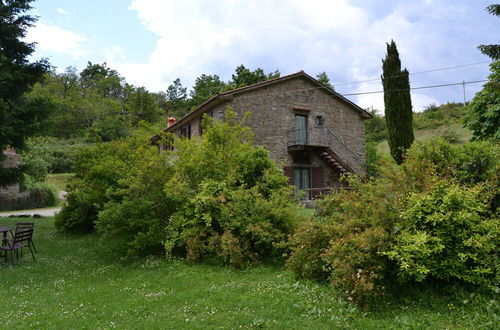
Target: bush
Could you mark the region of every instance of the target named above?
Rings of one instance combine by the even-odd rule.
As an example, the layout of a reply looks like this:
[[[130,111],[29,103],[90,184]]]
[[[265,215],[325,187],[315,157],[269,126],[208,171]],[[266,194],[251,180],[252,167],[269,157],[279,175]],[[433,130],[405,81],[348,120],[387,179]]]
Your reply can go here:
[[[450,185],[445,181],[439,181],[430,191],[423,194],[412,194],[408,199],[406,209],[401,212],[401,230],[395,237],[395,241],[390,251],[382,253],[397,263],[397,275],[400,281],[421,281],[430,277],[446,280],[455,278],[471,283],[492,287],[497,273],[497,251],[500,239],[500,228],[498,219],[488,211],[488,206],[491,196],[485,192],[482,186],[466,187],[455,184]]]
[[[45,181],[52,161],[52,157],[49,146],[51,139],[46,137],[31,137],[26,140],[26,148],[21,152],[22,160],[22,172],[29,177],[28,181],[41,182]]]
[[[74,183],[68,186],[69,193],[66,197],[66,203],[59,214],[56,216],[55,224],[58,229],[70,232],[89,232],[94,230],[98,214],[103,208],[106,203],[112,201],[112,192],[119,187],[118,180],[126,175],[128,169],[129,157],[134,145],[130,143],[126,143],[122,141],[117,141],[112,143],[99,145],[89,148],[84,149],[76,156],[75,169],[76,173]]]
[[[424,143],[415,143],[409,150],[405,162],[400,166],[386,164],[380,168],[381,174],[378,178],[363,182],[356,178],[349,178],[350,190],[328,196],[318,203],[319,213],[315,220],[301,227],[290,241],[291,255],[287,262],[288,267],[299,277],[322,279],[327,277],[335,287],[347,293],[349,297],[363,303],[397,279],[401,283],[431,279],[459,280],[492,288],[498,273],[495,251],[498,251],[499,224],[498,213],[498,146],[492,143],[478,142],[460,146],[452,146],[441,138]]]
[[[377,176],[379,175],[378,164],[377,164],[380,159],[380,155],[377,153],[376,144],[375,142],[366,142],[365,146],[366,162],[366,171],[368,175],[373,176]]]
[[[163,191],[164,184],[169,181],[172,175],[172,171],[168,161],[170,155],[166,153],[158,154],[158,149],[145,144],[134,146],[129,143],[129,155],[131,159],[128,170],[117,181],[116,189],[108,191],[108,197],[112,197],[103,207],[97,217],[96,226],[104,241],[115,240],[123,243],[122,248],[128,255],[143,255],[164,253],[163,243],[166,235],[166,231],[170,217],[176,206],[171,199]]]
[[[365,121],[365,128],[366,134],[365,138],[367,142],[379,142],[387,139],[387,127],[385,119],[386,118],[381,115],[375,110],[371,110],[370,112],[373,117],[370,119]]]
[[[413,121],[415,129],[434,129],[444,125],[447,125],[455,123],[460,123],[465,114],[463,104],[457,103],[448,103],[437,106],[434,104],[429,105],[423,112],[419,113],[414,113],[414,121]]]
[[[189,140],[182,138],[174,140],[176,151],[159,153],[157,148],[149,145],[149,140],[141,136],[88,149],[80,154],[74,166],[77,180],[70,188],[66,205],[56,219],[56,225],[63,230],[86,232],[96,229],[105,241],[116,240],[129,255],[143,255],[164,252],[194,260],[217,259],[239,268],[246,263],[281,258],[286,249],[286,241],[293,231],[297,207],[292,192],[282,171],[270,159],[267,150],[253,147],[251,131],[235,119],[234,115],[229,110],[224,122],[215,122],[205,119],[203,136]]]
[[[172,178],[165,186],[165,193],[174,200],[178,207],[167,228],[165,246],[168,254],[180,254],[191,260],[219,259],[235,267],[241,267],[246,263],[280,258],[285,251],[285,244],[294,227],[296,205],[292,197],[292,192],[282,171],[269,159],[268,152],[262,148],[254,148],[251,131],[236,121],[233,112],[229,111],[224,123],[213,122],[206,118],[204,122],[206,131],[201,139],[186,140],[182,139],[177,142]]]
[[[83,144],[80,140],[76,139],[70,140],[59,140],[53,139],[54,141],[50,147],[52,158],[49,169],[49,173],[68,173],[73,172],[73,166],[76,160],[78,154],[85,148],[93,147],[88,145]]]
[[[457,146],[452,145],[441,138],[437,138],[425,143],[416,143],[411,152],[407,156],[407,161],[411,163],[402,168],[416,167],[419,163],[428,163],[433,165],[433,170],[441,177],[447,177],[455,179],[462,184],[474,184],[486,181],[498,180],[497,174],[500,169],[500,165],[498,161],[500,149],[497,144],[483,141],[479,141]]]
[[[401,200],[389,185],[380,184],[379,179],[363,183],[359,178],[351,177],[348,182],[353,189],[336,194],[330,194],[316,204],[319,210],[318,219],[300,228],[290,241],[292,253],[286,264],[300,277],[323,279],[327,276],[335,288],[348,293],[349,298],[364,301],[376,294],[384,284],[385,275],[390,269],[387,259],[380,255],[379,251],[385,251],[390,241],[390,234],[398,217],[397,210]]]

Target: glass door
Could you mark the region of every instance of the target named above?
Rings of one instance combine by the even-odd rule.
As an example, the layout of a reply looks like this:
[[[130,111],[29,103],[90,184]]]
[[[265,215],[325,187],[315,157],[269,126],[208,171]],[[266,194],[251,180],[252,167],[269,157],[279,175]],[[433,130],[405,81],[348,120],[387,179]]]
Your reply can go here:
[[[294,181],[296,189],[297,192],[306,189],[310,189],[310,168],[294,168]],[[309,193],[311,192],[307,191],[305,195],[306,199],[310,199]]]
[[[295,134],[295,141],[297,145],[303,145],[307,144],[307,116],[301,115],[296,115],[295,118],[296,129]]]

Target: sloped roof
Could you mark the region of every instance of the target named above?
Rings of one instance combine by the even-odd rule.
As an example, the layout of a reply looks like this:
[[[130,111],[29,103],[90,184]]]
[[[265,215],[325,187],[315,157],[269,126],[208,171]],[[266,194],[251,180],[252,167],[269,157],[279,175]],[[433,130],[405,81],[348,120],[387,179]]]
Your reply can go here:
[[[173,131],[187,122],[198,114],[204,112],[237,94],[279,83],[299,77],[302,77],[316,85],[320,88],[329,93],[333,97],[338,99],[348,105],[354,110],[359,112],[362,117],[366,119],[372,118],[371,114],[354,103],[336,92],[320,83],[320,82],[303,71],[300,71],[295,73],[275,78],[254,84],[234,89],[217,95],[208,100],[181,118],[174,124],[163,131]]]

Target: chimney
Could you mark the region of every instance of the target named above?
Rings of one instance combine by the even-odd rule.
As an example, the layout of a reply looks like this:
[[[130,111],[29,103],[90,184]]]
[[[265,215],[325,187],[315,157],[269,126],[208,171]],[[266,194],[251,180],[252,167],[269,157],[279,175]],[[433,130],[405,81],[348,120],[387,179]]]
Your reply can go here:
[[[169,117],[167,120],[167,128],[168,128],[175,124],[176,120],[174,117]]]

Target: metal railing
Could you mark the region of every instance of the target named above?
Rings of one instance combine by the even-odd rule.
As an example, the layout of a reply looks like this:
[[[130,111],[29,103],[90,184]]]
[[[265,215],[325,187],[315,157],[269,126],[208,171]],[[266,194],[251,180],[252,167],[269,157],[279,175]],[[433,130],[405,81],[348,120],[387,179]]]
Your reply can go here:
[[[296,127],[286,130],[287,138],[287,146],[294,146],[303,145],[307,146],[328,147],[348,164],[352,168],[357,172],[364,172],[364,164],[348,146],[344,143],[342,139],[325,127],[321,128],[316,128],[308,131],[305,139],[297,139],[298,136]]]
[[[311,188],[300,190],[306,193],[304,197],[308,200],[312,200],[320,198],[323,196],[333,193],[339,193],[340,191],[347,190],[351,190],[354,188],[347,186],[337,186],[333,187]]]

